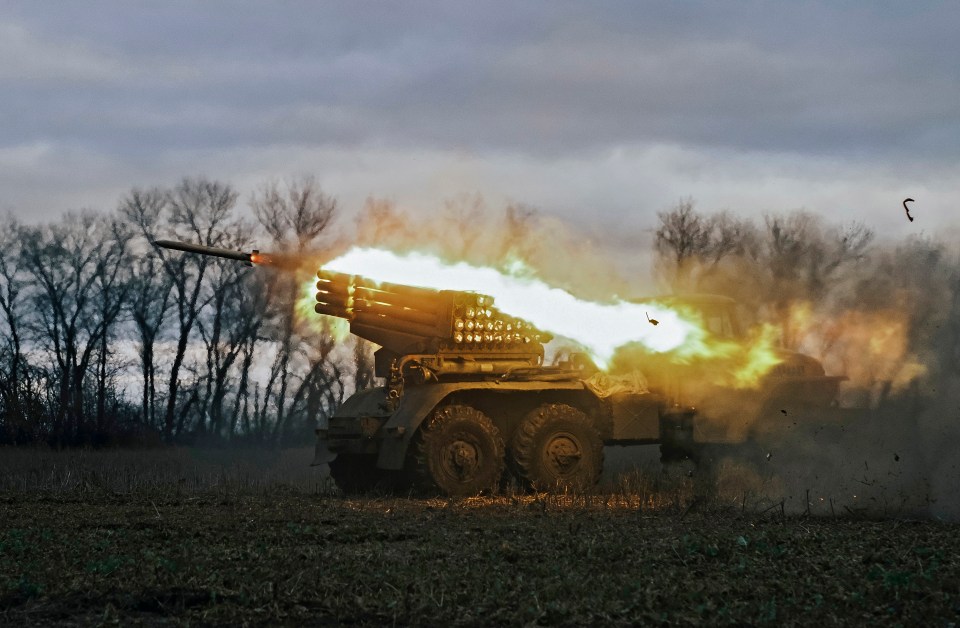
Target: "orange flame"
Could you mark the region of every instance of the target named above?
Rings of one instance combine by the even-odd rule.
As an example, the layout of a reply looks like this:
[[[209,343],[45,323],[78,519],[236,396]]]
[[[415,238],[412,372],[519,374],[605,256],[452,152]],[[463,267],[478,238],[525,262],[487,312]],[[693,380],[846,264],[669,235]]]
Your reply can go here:
[[[780,361],[773,347],[773,334],[766,330],[747,346],[730,339],[718,339],[704,328],[704,323],[697,313],[655,302],[636,303],[620,300],[603,303],[579,299],[567,291],[551,286],[536,278],[523,261],[515,260],[504,269],[475,266],[463,262],[447,263],[437,257],[414,252],[403,255],[382,249],[355,248],[325,264],[323,269],[366,277],[374,281],[404,284],[437,289],[472,290],[492,296],[501,310],[529,321],[542,330],[570,339],[585,348],[601,368],[607,368],[617,349],[628,345],[641,348],[646,353],[664,355],[677,364],[716,359],[728,369],[730,384],[740,387],[754,386],[763,374]]]
[[[846,373],[853,386],[868,387],[881,382],[889,382],[895,391],[924,374],[927,369],[909,350],[908,336],[909,324],[905,314],[892,308],[875,311],[849,310],[827,316],[817,314],[810,302],[800,302],[791,306],[789,321],[790,329],[802,348],[823,361],[825,368]]]
[[[349,324],[346,320],[334,317],[318,317],[314,310],[316,302],[315,293],[315,279],[311,278],[301,283],[300,294],[294,306],[295,316],[298,323],[308,326],[313,333],[330,334],[338,343],[350,336]]]

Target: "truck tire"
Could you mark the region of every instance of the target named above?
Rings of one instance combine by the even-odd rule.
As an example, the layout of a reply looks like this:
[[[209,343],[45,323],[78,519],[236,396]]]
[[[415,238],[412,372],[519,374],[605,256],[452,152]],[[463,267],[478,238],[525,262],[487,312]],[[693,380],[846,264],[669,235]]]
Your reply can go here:
[[[414,453],[413,469],[416,487],[427,493],[440,493],[452,496],[469,496],[492,490],[499,484],[505,465],[505,447],[499,431],[489,418],[477,409],[467,405],[452,404],[438,408],[424,423],[417,435],[413,449]]]
[[[522,483],[537,490],[550,490],[571,488],[584,490],[593,488],[599,480],[603,465],[603,442],[592,420],[581,410],[565,404],[552,403],[542,405],[532,411],[523,419],[512,440],[511,447],[511,457],[512,465]]]
[[[381,482],[385,479],[385,474],[382,470],[377,468],[377,455],[339,453],[335,459],[329,462],[330,475],[340,490],[347,495],[367,493],[381,487]]]

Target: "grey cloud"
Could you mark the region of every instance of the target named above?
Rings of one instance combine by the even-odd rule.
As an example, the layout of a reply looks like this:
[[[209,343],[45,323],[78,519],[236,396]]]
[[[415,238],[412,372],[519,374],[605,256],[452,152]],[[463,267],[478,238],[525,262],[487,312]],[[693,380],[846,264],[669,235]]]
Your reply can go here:
[[[22,25],[0,22],[0,81],[12,83],[22,82],[26,84],[42,82],[94,83],[106,80],[117,80],[129,76],[131,68],[119,57],[98,51],[83,41],[65,39],[54,42],[45,41]]]
[[[586,9],[574,4],[541,4],[516,14],[509,5],[477,5],[455,12],[442,3],[403,5],[285,3],[277,5],[204,3],[155,6],[100,3],[99,10],[73,8],[64,15],[26,15],[54,43],[68,31],[99,41],[124,66],[113,69],[123,79],[99,93],[102,101],[80,88],[54,84],[29,90],[32,101],[48,101],[37,109],[3,112],[36,135],[51,121],[66,120],[78,141],[103,142],[108,149],[123,149],[124,142],[172,147],[207,140],[215,147],[262,142],[385,141],[397,144],[552,152],[643,141],[834,153],[912,149],[957,156],[955,137],[960,116],[960,82],[947,57],[959,57],[960,45],[943,24],[960,16],[951,6],[900,13],[804,3],[803,8],[764,12],[746,8],[719,11],[710,4],[659,5],[611,4]],[[143,113],[138,127],[107,140],[96,114],[100,107],[133,124],[132,110]],[[233,131],[208,124],[205,112],[217,112],[237,126]],[[172,111],[179,113],[180,134],[155,121]],[[308,123],[290,132],[290,114]],[[64,106],[76,94],[88,108]],[[131,64],[140,70],[134,77],[125,72]]]
[[[39,146],[69,157],[28,162],[36,165],[123,162],[127,184],[147,182],[181,155],[243,155],[267,164],[275,152],[330,151],[356,155],[383,148],[396,154],[469,154],[480,166],[522,158],[526,167],[607,154],[621,147],[675,146],[699,155],[796,155],[801,162],[837,158],[853,168],[877,169],[893,163],[907,173],[960,160],[960,41],[954,36],[960,5],[915,3],[902,6],[851,3],[753,4],[615,2],[589,5],[572,2],[490,3],[256,2],[100,2],[58,4],[10,3],[0,21],[0,58],[0,118],[0,150],[29,152]],[[17,192],[27,178],[24,169],[5,189],[9,198],[33,198],[33,192]],[[115,189],[121,175],[96,172],[99,190]],[[392,193],[376,186],[390,175],[371,172],[364,193]],[[625,208],[615,189],[605,196],[609,207]]]

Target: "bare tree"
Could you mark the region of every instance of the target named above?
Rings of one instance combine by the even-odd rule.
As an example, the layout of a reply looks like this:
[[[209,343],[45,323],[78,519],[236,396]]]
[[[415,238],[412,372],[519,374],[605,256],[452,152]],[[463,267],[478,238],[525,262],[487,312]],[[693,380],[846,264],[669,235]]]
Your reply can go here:
[[[683,199],[670,211],[657,213],[660,224],[655,233],[655,249],[659,256],[661,271],[666,272],[668,283],[676,290],[698,290],[717,291],[718,286],[725,287],[727,283],[721,265],[733,259],[755,259],[758,254],[759,245],[757,230],[750,221],[738,218],[726,211],[708,216],[695,212],[692,199]]]
[[[5,436],[0,438],[14,443],[31,431],[26,404],[30,390],[30,372],[23,350],[24,300],[27,283],[20,263],[22,259],[21,246],[23,229],[16,220],[8,216],[0,224],[0,281],[0,312],[3,318],[3,325],[0,329],[0,396],[3,406],[0,410],[0,428]]]
[[[111,216],[109,222],[110,239],[106,247],[101,249],[103,263],[97,264],[95,268],[94,290],[97,306],[97,315],[101,324],[96,369],[96,433],[106,439],[113,430],[113,422],[116,418],[116,412],[108,412],[107,404],[111,394],[113,373],[121,365],[114,365],[111,359],[113,355],[112,343],[118,331],[118,322],[130,295],[132,272],[125,260],[132,235],[128,225]]]
[[[295,249],[298,254],[310,249],[329,227],[337,211],[337,203],[335,199],[325,194],[313,177],[304,177],[299,180],[290,182],[282,189],[276,182],[268,184],[254,197],[252,205],[258,220],[276,244],[287,246],[294,240]]]
[[[156,413],[156,361],[155,348],[161,330],[171,306],[171,292],[173,283],[169,274],[163,272],[162,263],[155,252],[149,250],[133,259],[131,291],[127,306],[130,317],[134,324],[139,345],[138,350],[143,387],[142,396],[142,417],[144,424],[158,428]]]
[[[237,296],[241,299],[236,305],[236,315],[246,326],[243,334],[239,336],[240,375],[235,394],[227,431],[231,438],[236,438],[240,430],[248,436],[254,433],[249,400],[249,393],[251,381],[250,374],[257,351],[257,345],[261,338],[261,331],[266,320],[267,307],[270,297],[269,282],[261,275],[250,275]],[[257,395],[259,391],[255,389],[254,394]]]
[[[356,219],[357,231],[357,243],[362,245],[401,246],[416,240],[416,229],[410,218],[392,202],[386,199],[368,198]]]
[[[691,268],[694,262],[709,250],[711,242],[711,230],[709,222],[705,217],[695,211],[692,199],[683,199],[670,211],[657,213],[660,225],[655,233],[655,249],[661,259],[668,267],[669,281],[671,285],[686,289],[691,287]]]
[[[795,331],[790,327],[789,310],[792,303],[801,300],[822,302],[830,291],[843,279],[842,271],[852,263],[863,259],[874,233],[861,223],[852,223],[835,228],[826,226],[818,216],[802,211],[795,211],[782,215],[766,215],[765,220],[765,246],[760,259],[760,269],[768,273],[769,283],[766,290],[768,302],[772,303],[775,315],[783,330],[782,340],[787,347],[796,347]]]
[[[212,264],[207,287],[208,296],[205,300],[204,315],[198,319],[198,329],[206,349],[206,367],[202,395],[198,404],[198,431],[222,436],[225,427],[224,404],[231,387],[229,376],[249,337],[256,338],[262,323],[263,311],[248,307],[251,300],[250,290],[257,284],[251,280],[248,268],[235,262],[216,259]],[[246,228],[237,231],[224,243],[228,248],[244,249],[250,243],[250,237]]]
[[[219,246],[227,233],[236,228],[232,214],[238,195],[229,185],[205,179],[185,179],[169,192],[133,190],[121,204],[121,210],[138,228],[149,244],[161,237],[170,237],[210,246]],[[204,285],[204,277],[211,262],[209,257],[166,253],[157,250],[163,269],[173,284],[177,345],[170,371],[163,425],[164,439],[171,442],[184,424],[193,400],[189,399],[178,408],[181,372],[192,333],[203,304],[200,300]],[[164,201],[158,203],[158,194]]]
[[[79,214],[69,214],[58,224],[24,230],[22,243],[24,264],[35,285],[32,295],[35,315],[33,330],[38,340],[53,359],[54,370],[49,374],[58,386],[58,396],[54,412],[53,437],[62,443],[88,437],[85,412],[85,381],[96,351],[103,350],[103,341],[117,318],[123,298],[122,273],[127,242],[125,233],[108,219],[89,212]]]
[[[253,197],[251,204],[259,222],[271,237],[273,247],[290,255],[303,256],[317,246],[320,238],[325,234],[337,211],[336,200],[326,195],[312,177],[290,182],[282,187],[275,183],[269,184]],[[264,406],[272,404],[276,411],[274,438],[285,431],[291,419],[290,411],[297,396],[289,397],[291,383],[291,363],[297,347],[304,339],[298,329],[296,307],[302,281],[308,278],[295,274],[279,274],[271,278],[271,315],[274,322],[270,339],[277,344],[276,357],[272,365],[264,394]],[[307,372],[313,372],[320,365],[308,359]],[[319,352],[320,360],[326,360],[327,352]]]

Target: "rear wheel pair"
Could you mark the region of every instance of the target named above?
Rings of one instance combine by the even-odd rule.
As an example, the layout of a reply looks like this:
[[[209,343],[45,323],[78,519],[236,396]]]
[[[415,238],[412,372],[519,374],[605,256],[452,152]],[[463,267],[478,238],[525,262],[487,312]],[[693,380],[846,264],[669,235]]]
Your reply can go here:
[[[494,490],[499,484],[504,472],[507,453],[500,431],[486,415],[471,406],[455,404],[439,408],[427,419],[418,435],[414,450],[414,471],[421,489],[453,495],[471,495]],[[544,404],[531,412],[523,419],[509,447],[510,467],[524,485],[541,490],[572,488],[586,489],[595,485],[601,473],[603,461],[602,441],[590,418],[581,411],[566,404]]]
[[[521,423],[511,443],[511,460],[513,469],[523,484],[538,490],[591,489],[599,480],[603,464],[603,443],[591,419],[583,411],[565,404],[553,403],[540,406],[527,415]]]

